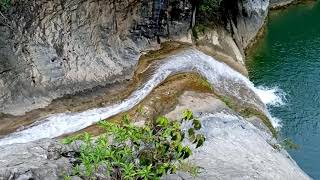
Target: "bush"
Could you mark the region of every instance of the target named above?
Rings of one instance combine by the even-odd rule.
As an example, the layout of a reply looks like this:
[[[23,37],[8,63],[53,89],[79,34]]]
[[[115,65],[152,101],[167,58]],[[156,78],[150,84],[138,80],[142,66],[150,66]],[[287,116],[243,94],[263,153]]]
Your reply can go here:
[[[204,35],[207,30],[207,27],[202,24],[197,24],[193,27],[192,31],[193,35],[196,40],[200,38],[201,35]]]
[[[199,11],[204,14],[211,15],[213,15],[217,13],[220,7],[220,5],[222,1],[223,0],[202,0],[199,7]]]
[[[223,0],[200,0],[202,1],[197,1],[198,14],[197,15],[198,20],[202,22],[200,23],[208,23],[212,21],[216,21],[216,20],[220,19],[221,12],[223,8]]]
[[[280,142],[281,147],[285,148],[283,149],[291,150],[295,150],[299,149],[299,145],[295,143],[294,142],[292,139],[285,138],[287,139],[282,140],[281,144]]]
[[[232,18],[234,21],[236,17],[240,11],[239,12],[238,3],[242,2],[240,1],[242,0],[194,0],[190,2],[192,2],[194,6],[198,8],[197,20],[199,23],[199,21],[203,24],[208,25],[216,23],[227,23],[228,18]]]
[[[9,8],[11,4],[11,0],[0,0],[0,10],[5,10]]]
[[[99,123],[101,127],[106,131],[95,140],[88,133],[75,137],[65,139],[64,142],[68,144],[79,138],[84,141],[79,154],[77,157],[78,162],[75,166],[74,175],[93,178],[100,168],[104,166],[104,175],[113,179],[159,179],[163,176],[170,173],[175,173],[179,162],[189,157],[193,153],[188,146],[181,144],[185,137],[185,133],[187,133],[191,141],[197,148],[203,145],[205,137],[197,132],[201,127],[200,121],[194,118],[192,112],[188,110],[183,113],[183,118],[179,121],[171,121],[165,117],[159,117],[149,125],[142,127],[136,126],[129,122],[128,116],[124,116],[122,124],[116,124],[105,121]],[[181,125],[184,122],[190,122],[193,126],[186,131],[182,130]],[[85,170],[85,175],[80,171],[82,166]]]

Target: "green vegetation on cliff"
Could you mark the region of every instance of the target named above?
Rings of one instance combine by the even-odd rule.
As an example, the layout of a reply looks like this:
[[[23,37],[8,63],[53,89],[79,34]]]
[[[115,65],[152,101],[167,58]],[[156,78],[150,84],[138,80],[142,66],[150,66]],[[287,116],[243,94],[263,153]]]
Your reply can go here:
[[[202,0],[200,3],[199,7],[199,11],[202,13],[207,15],[208,16],[213,16],[217,14],[221,5],[222,0]]]
[[[165,117],[160,117],[146,126],[138,126],[130,123],[128,116],[124,116],[122,124],[117,124],[106,121],[100,122],[100,126],[104,129],[105,133],[100,135],[97,139],[93,139],[91,135],[87,133],[70,138],[65,139],[64,142],[68,144],[80,138],[84,142],[81,146],[81,150],[77,158],[77,163],[74,170],[73,175],[84,177],[94,177],[99,173],[106,177],[110,177],[113,179],[159,179],[163,176],[170,173],[175,173],[181,161],[189,157],[192,153],[191,149],[186,145],[182,143],[187,132],[188,138],[197,148],[203,145],[205,140],[205,136],[196,132],[201,128],[201,124],[199,120],[195,119],[191,111],[186,110],[183,114],[181,121],[171,121]],[[190,124],[190,128],[186,131],[182,130],[182,123]],[[193,176],[197,169],[193,167],[188,170]],[[184,169],[189,169],[183,164]],[[84,169],[85,173],[81,170]]]
[[[0,10],[5,10],[6,9],[10,6],[11,2],[11,0],[0,0]]]
[[[238,2],[242,0],[195,0],[191,0],[191,2],[194,8],[196,8],[197,16],[197,20],[203,22],[209,23],[210,21],[214,21],[222,23],[228,18],[232,18],[239,13],[238,6]]]

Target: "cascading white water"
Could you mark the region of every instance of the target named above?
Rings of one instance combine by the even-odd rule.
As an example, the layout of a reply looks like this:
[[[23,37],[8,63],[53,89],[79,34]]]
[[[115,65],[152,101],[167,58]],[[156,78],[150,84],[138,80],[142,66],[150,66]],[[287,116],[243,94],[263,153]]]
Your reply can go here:
[[[257,86],[257,90],[256,92],[261,99],[265,104],[270,105],[276,107],[285,105],[285,103],[286,97],[285,99],[286,94],[281,90],[277,87],[269,88],[263,86],[259,86],[258,88]]]
[[[3,145],[18,143],[24,143],[40,139],[57,137],[61,135],[78,131],[87,127],[99,121],[128,110],[132,108],[144,99],[152,90],[169,76],[176,73],[185,72],[197,72],[207,79],[217,92],[229,96],[235,97],[243,101],[254,105],[258,107],[268,115],[265,105],[258,104],[257,101],[252,99],[252,94],[263,96],[263,90],[255,88],[252,82],[250,82],[247,78],[231,68],[227,65],[195,49],[188,50],[185,50],[162,61],[158,68],[147,82],[142,87],[138,89],[126,99],[120,103],[106,107],[88,110],[78,113],[63,113],[50,115],[29,128],[10,134],[2,139],[0,139],[0,146]],[[243,90],[244,87],[251,95],[240,94],[239,90]],[[273,122],[273,126],[277,126],[277,122]],[[267,101],[264,97],[259,99]]]

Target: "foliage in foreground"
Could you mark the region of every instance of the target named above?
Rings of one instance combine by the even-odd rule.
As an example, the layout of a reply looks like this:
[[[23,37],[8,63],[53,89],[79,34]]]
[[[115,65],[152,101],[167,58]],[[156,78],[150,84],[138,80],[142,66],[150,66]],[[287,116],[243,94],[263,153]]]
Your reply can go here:
[[[69,138],[65,139],[65,143],[70,143],[76,139],[80,139],[84,141],[78,158],[78,162],[75,166],[73,175],[92,178],[97,174],[102,166],[104,170],[104,176],[114,179],[159,179],[163,176],[170,173],[175,173],[179,163],[190,156],[192,152],[190,148],[182,143],[187,132],[190,141],[198,148],[204,144],[205,137],[197,132],[201,127],[200,121],[194,118],[192,112],[188,110],[183,113],[183,118],[179,121],[171,121],[165,117],[159,117],[149,125],[142,127],[137,126],[129,122],[129,118],[124,116],[122,124],[116,124],[105,121],[100,122],[100,126],[106,131],[94,141],[90,134],[86,133],[75,138]],[[184,131],[180,125],[184,122],[192,124],[188,130]],[[85,169],[84,173],[80,169]]]

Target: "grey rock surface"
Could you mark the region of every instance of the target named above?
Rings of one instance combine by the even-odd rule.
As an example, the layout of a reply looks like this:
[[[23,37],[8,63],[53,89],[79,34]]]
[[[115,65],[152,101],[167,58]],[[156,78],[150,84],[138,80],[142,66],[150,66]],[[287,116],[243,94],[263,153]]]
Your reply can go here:
[[[9,146],[0,147],[0,180],[11,180],[15,179],[20,180],[26,180],[30,179],[41,180],[50,180],[63,179],[64,175],[71,171],[72,167],[71,160],[61,155],[66,151],[65,147],[54,140],[48,139],[26,144],[17,144]]]
[[[257,35],[263,26],[265,22],[266,18],[268,14],[269,4],[269,0],[248,0],[244,1],[240,1],[238,4],[239,13],[236,17],[236,21],[232,21],[231,24],[232,28],[234,32],[234,38],[238,40],[238,46],[244,48],[244,49],[251,45],[251,43],[256,40],[255,39]]]
[[[215,114],[208,114],[202,117],[203,131],[207,139],[204,146],[196,149],[190,161],[192,161],[202,169],[197,179],[271,179],[275,180],[310,179],[296,164],[286,152],[280,152],[272,147],[268,142],[268,136],[240,117],[233,115],[228,112],[220,112]],[[183,179],[193,179],[187,176],[186,175]]]
[[[191,109],[195,107],[201,107],[195,109],[194,113],[199,117],[202,123],[202,132],[206,137],[206,141],[202,147],[193,150],[193,154],[189,160],[193,164],[200,167],[200,173],[196,179],[201,179],[205,180],[212,179],[260,179],[277,180],[310,179],[297,165],[285,150],[278,151],[271,146],[272,136],[265,131],[259,129],[224,105],[220,100],[209,94],[201,94],[190,92],[186,92],[181,96],[176,109],[169,113],[168,116],[176,119],[182,113],[183,109]],[[168,176],[167,179],[194,179],[188,174],[180,171],[178,174]]]
[[[50,1],[42,0],[32,1],[18,0],[14,2],[5,19],[0,15],[0,112],[19,115],[36,108],[44,107],[56,98],[101,85],[101,86],[126,79],[130,79],[142,51],[159,47],[156,42],[157,36],[174,39],[187,34],[191,16],[189,3],[175,0],[171,0],[169,4],[171,10],[166,17],[171,20],[159,18],[159,14],[168,6],[160,6],[152,1],[146,0],[137,1],[133,0],[110,1],[88,0],[68,0],[64,1],[56,0]],[[179,16],[172,14],[179,11]]]

